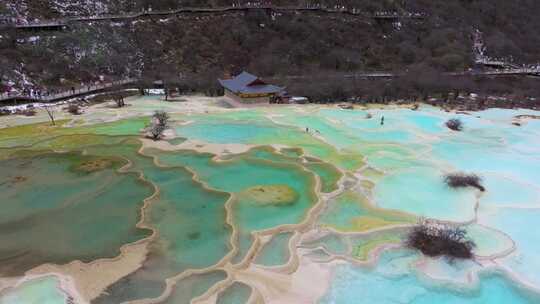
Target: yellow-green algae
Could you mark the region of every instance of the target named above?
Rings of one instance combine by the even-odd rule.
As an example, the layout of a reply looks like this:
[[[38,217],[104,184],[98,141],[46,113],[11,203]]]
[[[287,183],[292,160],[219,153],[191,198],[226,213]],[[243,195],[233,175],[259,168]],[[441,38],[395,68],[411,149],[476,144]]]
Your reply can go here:
[[[382,234],[375,234],[375,236],[370,236],[356,240],[356,242],[354,242],[352,256],[362,261],[367,261],[371,252],[378,247],[382,245],[393,244],[398,244],[403,241],[402,237],[394,232],[393,234],[388,233]]]
[[[328,208],[322,216],[320,220],[322,224],[343,232],[360,232],[367,231],[388,226],[412,223],[416,221],[416,217],[398,211],[386,210],[374,207],[364,195],[350,191],[345,191],[337,197],[329,202]]]
[[[308,162],[305,166],[310,170],[316,173],[320,177],[321,183],[321,191],[325,193],[330,193],[338,189],[338,183],[343,176],[343,174],[336,168],[332,165],[327,163],[319,162]]]
[[[239,193],[239,197],[242,201],[246,201],[252,203],[256,205],[287,205],[294,204],[298,200],[299,194],[292,188],[285,184],[281,184],[277,185],[264,185],[254,186],[247,189]]]
[[[133,135],[139,135],[141,130],[148,124],[150,118],[144,117],[140,117],[105,123],[70,127],[66,124],[71,121],[66,119],[57,121],[53,126],[50,122],[20,125],[18,126],[0,129],[0,148],[4,148],[26,146],[30,146],[42,141],[63,135],[78,135],[68,139],[61,138],[62,142],[58,145],[68,144],[72,147],[65,148],[76,148],[78,142],[88,145],[93,145],[100,144],[100,142],[91,142],[98,137],[89,138],[81,135],[85,135],[89,136],[94,135],[126,136]]]
[[[41,123],[21,125],[13,127],[5,128],[0,129],[0,148],[6,148],[31,145],[39,141],[59,135],[60,130],[62,129],[62,125],[68,122],[67,120],[56,121],[56,125],[54,126],[49,123]]]
[[[282,148],[281,150],[280,148],[280,153],[281,153],[286,156],[296,158],[303,156],[303,153],[302,149],[298,148]]]

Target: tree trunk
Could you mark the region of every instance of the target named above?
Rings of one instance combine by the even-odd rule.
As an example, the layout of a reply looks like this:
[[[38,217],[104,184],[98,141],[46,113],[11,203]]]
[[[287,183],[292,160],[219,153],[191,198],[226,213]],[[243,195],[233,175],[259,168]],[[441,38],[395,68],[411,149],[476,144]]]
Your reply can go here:
[[[51,110],[47,108],[46,107],[46,111],[51,121],[53,126],[55,125],[54,115],[53,114]]]

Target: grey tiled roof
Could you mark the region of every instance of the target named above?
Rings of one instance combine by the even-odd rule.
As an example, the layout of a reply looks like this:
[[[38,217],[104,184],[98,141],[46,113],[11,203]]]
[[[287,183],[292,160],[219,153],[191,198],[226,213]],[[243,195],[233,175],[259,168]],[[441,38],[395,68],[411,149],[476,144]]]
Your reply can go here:
[[[277,93],[283,90],[283,88],[277,86],[266,84],[256,84],[250,85],[259,78],[247,72],[243,72],[232,79],[223,80],[218,78],[218,80],[223,87],[235,93],[261,94],[270,93]]]

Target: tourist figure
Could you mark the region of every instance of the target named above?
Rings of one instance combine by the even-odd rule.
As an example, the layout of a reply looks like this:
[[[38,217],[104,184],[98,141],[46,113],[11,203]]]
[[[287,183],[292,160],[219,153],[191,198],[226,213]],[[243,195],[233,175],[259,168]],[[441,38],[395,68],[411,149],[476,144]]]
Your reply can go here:
[[[384,116],[383,117],[382,115],[380,124],[381,126],[384,125]]]
[[[71,90],[73,95],[74,93],[75,95],[75,87],[72,86]]]
[[[309,129],[310,128],[306,127],[306,132],[309,133]]]

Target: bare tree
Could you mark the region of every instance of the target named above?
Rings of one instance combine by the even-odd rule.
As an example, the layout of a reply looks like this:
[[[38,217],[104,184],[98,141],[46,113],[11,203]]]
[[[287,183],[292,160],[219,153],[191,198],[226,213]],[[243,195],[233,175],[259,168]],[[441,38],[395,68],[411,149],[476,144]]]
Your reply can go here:
[[[166,128],[162,125],[155,123],[154,123],[150,126],[149,130],[151,137],[154,140],[159,140],[162,136]]]
[[[116,103],[117,107],[119,107],[120,108],[125,106],[124,97],[122,94],[115,94],[113,98],[113,99]]]
[[[55,125],[54,112],[54,110],[52,106],[48,105],[47,104],[44,108],[48,115],[50,119],[53,126]]]
[[[157,111],[155,111],[152,117],[157,123],[165,127],[168,127],[168,122],[170,117],[167,112],[159,110]]]

